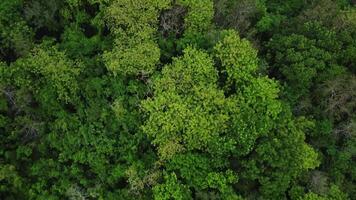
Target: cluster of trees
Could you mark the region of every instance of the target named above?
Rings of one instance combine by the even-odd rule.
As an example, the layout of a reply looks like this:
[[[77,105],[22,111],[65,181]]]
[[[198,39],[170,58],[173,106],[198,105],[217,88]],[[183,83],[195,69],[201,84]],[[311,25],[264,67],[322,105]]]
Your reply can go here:
[[[0,199],[155,199],[160,200],[213,199],[240,200],[247,199],[344,200],[356,198],[356,16],[355,1],[347,0],[128,0],[1,0],[0,5]]]

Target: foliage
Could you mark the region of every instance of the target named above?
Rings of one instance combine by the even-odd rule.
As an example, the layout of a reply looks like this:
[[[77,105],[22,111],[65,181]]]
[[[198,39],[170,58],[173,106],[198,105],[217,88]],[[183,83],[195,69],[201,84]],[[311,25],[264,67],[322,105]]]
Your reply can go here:
[[[115,74],[134,75],[138,75],[140,74],[144,76],[152,73],[155,69],[160,57],[160,51],[157,44],[153,38],[153,33],[156,31],[158,22],[158,14],[160,10],[167,8],[169,5],[169,0],[160,1],[156,0],[150,2],[142,0],[141,2],[125,1],[115,1],[108,7],[107,12],[109,13],[107,18],[112,31],[117,37],[115,40],[115,46],[113,52],[108,52],[103,56],[106,61],[108,69]]]
[[[278,95],[278,87],[276,83],[265,77],[256,77],[253,72],[257,69],[256,54],[245,40],[241,40],[234,31],[228,31],[223,39],[216,46],[216,56],[226,68],[227,75],[236,86],[226,85],[226,87],[236,87],[234,93],[226,97],[223,91],[218,88],[218,72],[211,57],[207,54],[190,47],[184,50],[183,57],[173,59],[173,64],[164,67],[161,76],[156,77],[153,83],[154,92],[153,98],[144,101],[143,107],[149,116],[143,127],[144,132],[152,139],[152,143],[157,147],[159,156],[167,170],[179,170],[183,179],[198,190],[210,188],[216,188],[225,199],[231,190],[226,186],[238,180],[226,177],[231,171],[227,170],[225,175],[220,175],[210,171],[216,168],[228,167],[229,160],[222,159],[234,156],[240,158],[254,152],[258,153],[249,158],[250,162],[245,163],[246,168],[238,173],[243,174],[245,179],[254,180],[257,176],[262,178],[257,180],[262,184],[261,193],[266,197],[280,197],[292,179],[302,171],[317,166],[316,155],[311,148],[303,143],[304,139],[303,133],[295,127],[288,128],[287,124],[293,124],[293,119],[282,117],[288,121],[279,121],[279,115],[283,113],[281,103],[276,99]],[[253,175],[250,169],[260,169],[258,162],[263,162],[265,166],[270,166],[275,172],[276,180],[270,180],[263,178],[264,170]],[[221,183],[216,186],[208,184],[205,177],[216,176]],[[287,155],[281,156],[277,152],[274,158],[270,157],[270,152],[284,151],[289,148]],[[284,133],[276,130],[284,130],[280,127],[273,128],[275,123],[281,125],[291,131]],[[286,170],[283,174],[284,178],[283,182],[276,171]],[[275,149],[277,140],[281,140],[280,149]],[[255,118],[250,113],[260,113]],[[258,138],[264,142],[260,144],[256,142]],[[287,166],[295,162],[296,167]],[[201,152],[199,156],[192,152]],[[284,139],[283,134],[289,135]],[[270,188],[273,184],[277,188]],[[264,190],[268,188],[270,193]],[[287,173],[290,178],[286,179]],[[284,164],[281,159],[286,160]],[[268,142],[272,142],[270,147]],[[237,73],[241,71],[245,73]]]
[[[213,199],[240,200],[244,199],[339,200],[355,199],[356,195],[356,148],[355,82],[356,22],[355,2],[346,0],[315,0],[311,1],[289,0],[133,0],[1,0],[0,5],[0,199],[158,199]]]

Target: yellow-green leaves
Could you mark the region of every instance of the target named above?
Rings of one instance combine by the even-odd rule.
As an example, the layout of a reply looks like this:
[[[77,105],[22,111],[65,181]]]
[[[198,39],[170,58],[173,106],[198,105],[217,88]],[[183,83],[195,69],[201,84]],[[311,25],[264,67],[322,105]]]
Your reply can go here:
[[[261,193],[267,198],[281,198],[292,180],[303,171],[316,167],[318,163],[316,153],[304,141],[304,134],[301,129],[294,124],[294,120],[278,98],[280,89],[277,82],[267,77],[260,77],[256,75],[257,65],[257,52],[253,49],[248,41],[240,39],[235,31],[227,31],[222,34],[222,40],[218,42],[213,53],[216,60],[206,52],[190,47],[186,48],[181,57],[174,58],[172,64],[165,66],[160,74],[153,81],[153,96],[142,102],[142,107],[147,116],[145,123],[142,130],[151,139],[152,144],[156,146],[161,163],[168,172],[179,171],[180,179],[197,190],[215,189],[219,191],[219,197],[223,199],[239,198],[231,189],[231,185],[237,181],[237,175],[228,170],[229,157],[235,157],[241,160],[241,168],[237,172],[250,181],[258,180],[261,185]],[[227,73],[228,82],[219,88],[221,76],[217,69]],[[221,88],[233,88],[226,92]]]
[[[178,42],[178,47],[182,49],[186,48],[186,47],[191,45],[196,46],[206,46],[210,42],[206,37],[209,32],[213,27],[212,20],[214,15],[213,2],[212,0],[180,0],[176,3],[185,7],[188,11],[184,19],[184,32],[183,37]]]
[[[154,198],[156,200],[168,200],[172,199],[177,200],[187,200],[192,199],[191,195],[187,186],[179,182],[175,173],[170,173],[172,174],[165,174],[164,177],[164,183],[158,185],[153,188]]]
[[[170,0],[149,0],[151,1],[143,0],[114,0],[112,4],[108,7],[107,12],[107,18],[112,29],[126,29],[129,33],[134,34],[148,27],[155,28],[159,14],[160,10],[168,8],[170,4]]]
[[[127,0],[116,0],[107,8],[107,20],[109,23],[112,33],[116,36],[113,51],[104,53],[104,58],[107,68],[115,75],[147,75],[153,73],[159,61],[160,55],[160,50],[154,38],[157,27],[158,19],[160,11],[167,8],[170,4],[169,0],[160,1],[156,0],[151,1],[141,0],[137,1]]]
[[[137,44],[126,44],[128,45],[118,43],[112,52],[109,52],[104,55],[104,58],[106,61],[107,68],[116,75],[118,74],[121,75],[148,75],[154,72],[155,69],[160,57],[160,50],[155,42],[148,40],[144,40]]]
[[[33,89],[33,91],[37,96],[37,98],[47,99],[49,94],[55,94],[58,99],[67,102],[72,100],[75,98],[78,87],[76,78],[79,74],[82,67],[81,63],[68,59],[64,53],[59,51],[55,47],[47,48],[38,48],[34,49],[31,55],[26,58],[18,60],[10,69],[11,73],[14,78],[14,84],[18,86],[25,86],[29,89]]]
[[[230,30],[222,32],[223,38],[215,47],[215,54],[216,58],[220,61],[223,67],[225,68],[230,80],[233,81],[237,81],[246,80],[250,79],[252,75],[257,69],[258,60],[257,56],[257,52],[246,39],[241,39],[235,31]]]
[[[145,101],[143,105],[144,110],[150,115],[143,129],[147,135],[153,138],[153,144],[157,145],[160,155],[164,155],[169,158],[177,152],[170,151],[171,156],[165,151],[174,149],[181,150],[192,150],[196,149],[206,151],[211,151],[210,146],[219,140],[219,136],[227,127],[226,122],[228,118],[223,109],[225,100],[222,91],[218,90],[216,86],[217,76],[217,71],[215,70],[211,59],[207,54],[195,49],[189,48],[184,51],[185,53],[183,57],[175,59],[172,65],[169,65],[164,68],[162,76],[155,81],[154,86],[154,97]],[[178,146],[167,148],[166,145]]]
[[[190,91],[195,87],[202,86],[200,87],[214,86],[216,83],[218,78],[216,69],[213,66],[213,62],[210,56],[202,51],[196,49],[190,48],[184,49],[184,56],[180,58],[174,58],[172,64],[165,67],[162,72],[162,77],[156,81],[155,85],[156,93],[161,91],[174,90],[179,93],[186,93]]]
[[[256,139],[269,133],[274,124],[276,119],[282,110],[281,106],[281,102],[277,99],[279,92],[278,84],[274,81],[266,77],[251,78],[246,85],[235,86],[240,88],[238,92],[230,97],[228,107],[231,117],[231,130],[230,134],[236,139],[239,147],[236,153],[241,155],[249,153],[253,147]]]
[[[179,0],[178,3],[179,4],[188,8],[188,13],[185,19],[186,34],[189,33],[202,33],[210,28],[212,20],[214,15],[213,2],[212,0]]]

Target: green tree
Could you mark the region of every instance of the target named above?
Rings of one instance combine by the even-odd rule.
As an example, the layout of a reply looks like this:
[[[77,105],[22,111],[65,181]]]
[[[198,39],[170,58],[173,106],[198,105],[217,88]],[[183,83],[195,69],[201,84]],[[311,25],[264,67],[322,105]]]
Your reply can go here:
[[[270,199],[283,197],[291,182],[302,172],[318,165],[316,153],[304,141],[303,124],[295,122],[288,110],[277,98],[279,90],[276,82],[265,77],[257,77],[256,72],[257,68],[256,53],[246,41],[239,38],[234,31],[227,31],[222,39],[216,46],[214,56],[222,65],[218,68],[227,73],[227,84],[222,88],[227,88],[228,94],[218,87],[219,73],[211,56],[203,51],[189,47],[185,49],[182,57],[174,58],[172,65],[168,65],[163,68],[162,74],[154,78],[153,85],[153,97],[143,101],[143,109],[148,116],[142,131],[152,138],[152,142],[157,148],[161,163],[169,172],[178,170],[182,180],[197,191],[203,191],[209,188],[217,190],[220,197],[225,199],[238,198],[237,194],[232,190],[231,183],[239,183],[235,172],[245,180],[252,181],[256,180],[263,186],[259,188],[261,195]],[[239,169],[231,168],[230,163],[231,157],[242,163]]]
[[[34,33],[30,27],[26,23],[21,14],[20,10],[23,5],[22,0],[5,0],[0,2],[0,59],[10,62],[15,60],[19,57],[24,55],[28,53],[32,46],[33,39]]]
[[[107,68],[115,74],[121,74],[135,76],[137,75],[146,76],[154,72],[159,61],[160,57],[160,50],[153,36],[157,29],[159,12],[169,6],[170,1],[166,0],[161,1],[157,0],[148,2],[143,0],[138,2],[128,1],[114,1],[107,9],[107,19],[110,26],[111,30],[116,37],[113,51],[105,53],[104,58]]]

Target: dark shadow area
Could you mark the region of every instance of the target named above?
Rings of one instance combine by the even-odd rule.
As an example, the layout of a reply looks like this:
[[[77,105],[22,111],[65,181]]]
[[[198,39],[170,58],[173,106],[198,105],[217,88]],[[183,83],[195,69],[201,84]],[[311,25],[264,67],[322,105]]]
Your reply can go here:
[[[84,35],[88,38],[90,38],[97,34],[98,34],[98,30],[96,29],[97,28],[88,23],[83,23],[79,26],[83,29]]]

